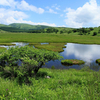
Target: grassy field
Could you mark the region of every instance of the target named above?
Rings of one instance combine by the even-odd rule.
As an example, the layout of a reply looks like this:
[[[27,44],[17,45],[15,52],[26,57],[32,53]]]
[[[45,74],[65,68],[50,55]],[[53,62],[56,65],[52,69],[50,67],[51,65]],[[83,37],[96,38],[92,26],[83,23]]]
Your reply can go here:
[[[56,34],[48,33],[50,34],[44,33],[45,34],[39,33],[35,34],[37,33],[0,33],[0,43],[4,43],[15,42],[22,42],[37,43],[44,43],[42,42],[46,43],[44,42],[55,43],[77,43],[92,44],[100,44],[100,36],[96,36],[82,35],[65,34]]]
[[[51,69],[41,68],[38,73],[36,77],[31,77],[31,85],[25,84],[24,82],[21,86],[16,80],[16,79],[12,81],[8,79],[0,78],[0,100],[99,100],[100,98],[100,70],[99,72],[95,72],[90,70],[87,68],[85,70],[85,68],[79,71],[79,70],[70,69],[68,70],[59,70]],[[51,78],[47,78],[48,75]],[[85,71],[86,70],[88,71]]]
[[[83,69],[79,70],[72,69],[66,70],[49,69],[43,68],[42,67],[39,71],[36,77],[30,77],[31,84],[25,84],[24,82],[20,85],[17,79],[11,80],[3,78],[0,73],[0,100],[99,100],[100,98],[100,71],[97,72],[89,70],[88,66]],[[0,33],[0,43],[1,45],[4,44],[6,45],[11,42],[27,42],[31,44],[35,44],[37,47],[38,48],[42,48],[46,49],[51,50],[51,48],[55,50],[56,46],[57,48],[57,43],[59,43],[60,48],[57,49],[61,50],[65,43],[75,43],[94,44],[100,44],[100,37],[99,35],[95,36],[87,35],[77,35],[77,33],[75,34],[55,34],[49,33],[51,34],[43,33],[45,34],[38,33],[40,34],[26,33]],[[42,46],[38,43],[50,43],[48,47],[48,45],[42,45]],[[4,48],[0,48],[0,53],[4,50],[6,50]],[[51,78],[47,78],[48,75]]]

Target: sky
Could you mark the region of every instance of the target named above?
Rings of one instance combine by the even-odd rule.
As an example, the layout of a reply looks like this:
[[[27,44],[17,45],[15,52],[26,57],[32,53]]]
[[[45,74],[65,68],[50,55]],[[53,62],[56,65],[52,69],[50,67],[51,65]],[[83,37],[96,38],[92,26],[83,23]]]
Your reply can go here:
[[[4,24],[8,25],[12,23],[25,23],[35,25],[45,25],[57,27],[70,27],[74,28],[89,27],[96,27],[100,26],[100,0],[0,0],[0,24]]]

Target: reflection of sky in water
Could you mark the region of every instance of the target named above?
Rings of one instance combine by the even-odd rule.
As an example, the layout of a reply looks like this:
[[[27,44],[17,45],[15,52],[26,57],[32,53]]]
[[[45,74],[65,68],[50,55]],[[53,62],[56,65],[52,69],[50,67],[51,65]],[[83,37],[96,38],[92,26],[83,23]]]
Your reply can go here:
[[[28,45],[29,43],[18,42],[14,42],[10,44],[14,44],[16,45],[8,46],[0,45],[0,47],[4,47],[8,49],[9,47],[13,47],[17,46],[21,47],[22,46]]]
[[[98,70],[99,69],[99,65],[95,63],[95,60],[100,58],[100,45],[94,45],[80,44],[71,43],[67,43],[66,48],[64,48],[64,52],[59,53],[65,58],[63,59],[77,59],[85,61],[85,65],[90,66],[91,69]],[[64,67],[66,66],[60,65],[62,64],[58,61],[53,62],[53,61],[48,62],[50,63],[45,63],[49,66],[47,67],[51,67],[53,65],[57,68],[61,67],[66,68],[71,68],[80,69],[80,66],[82,67],[83,65],[75,65]],[[92,66],[93,65],[97,66],[96,67],[96,69]]]
[[[63,53],[60,53],[65,57],[63,58],[67,59],[69,58],[69,60],[71,55],[73,58],[82,60],[86,62],[87,63],[91,63],[97,59],[100,58],[100,45],[89,45],[79,44],[67,43],[67,46],[66,44],[67,48],[65,48]]]

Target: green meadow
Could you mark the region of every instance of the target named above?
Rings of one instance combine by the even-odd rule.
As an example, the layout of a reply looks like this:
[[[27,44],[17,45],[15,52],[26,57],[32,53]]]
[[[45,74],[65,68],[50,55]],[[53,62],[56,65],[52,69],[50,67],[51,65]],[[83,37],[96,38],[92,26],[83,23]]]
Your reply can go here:
[[[96,72],[97,71],[90,70],[88,66],[83,66],[85,67],[80,70],[70,69],[64,69],[62,70],[58,69],[54,69],[54,66],[51,66],[51,69],[45,68],[40,68],[39,71],[36,76],[27,77],[30,79],[30,82],[24,82],[24,80],[18,81],[17,78],[13,78],[11,79],[3,77],[2,74],[1,69],[0,70],[0,100],[99,100],[100,98],[100,70]],[[70,28],[64,29],[66,28],[59,28],[59,32],[57,34],[55,33],[34,33],[18,32],[18,33],[2,31],[0,33],[0,45],[15,45],[10,43],[14,42],[24,42],[29,43],[30,46],[33,45],[37,48],[41,49],[45,49],[53,51],[61,52],[65,46],[63,46],[67,43],[72,43],[91,44],[100,44],[100,35],[99,33],[95,35],[94,32],[99,32],[99,28],[94,28],[90,33],[88,32],[85,34],[79,32]],[[0,47],[0,53],[1,53],[6,50],[4,47]],[[42,45],[39,43],[50,43],[48,44]],[[87,29],[86,29],[87,31],[89,30]],[[72,32],[75,31],[77,32]]]
[[[100,44],[100,36],[95,36],[85,35],[81,35],[67,34],[58,34],[50,33],[52,34],[44,33],[45,34],[41,33],[0,33],[0,43],[4,43],[17,42],[21,42],[36,43],[47,43],[45,42],[52,43],[77,43],[92,44]]]

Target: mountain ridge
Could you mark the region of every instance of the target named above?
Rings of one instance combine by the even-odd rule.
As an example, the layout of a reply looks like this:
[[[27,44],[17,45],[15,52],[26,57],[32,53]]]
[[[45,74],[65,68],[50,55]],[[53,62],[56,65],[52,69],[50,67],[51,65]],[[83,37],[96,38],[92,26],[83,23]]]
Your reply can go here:
[[[23,23],[11,23],[13,24],[9,24],[9,26],[14,27],[21,29],[30,30],[37,30],[44,29],[49,27],[51,26],[41,25],[34,25]]]

